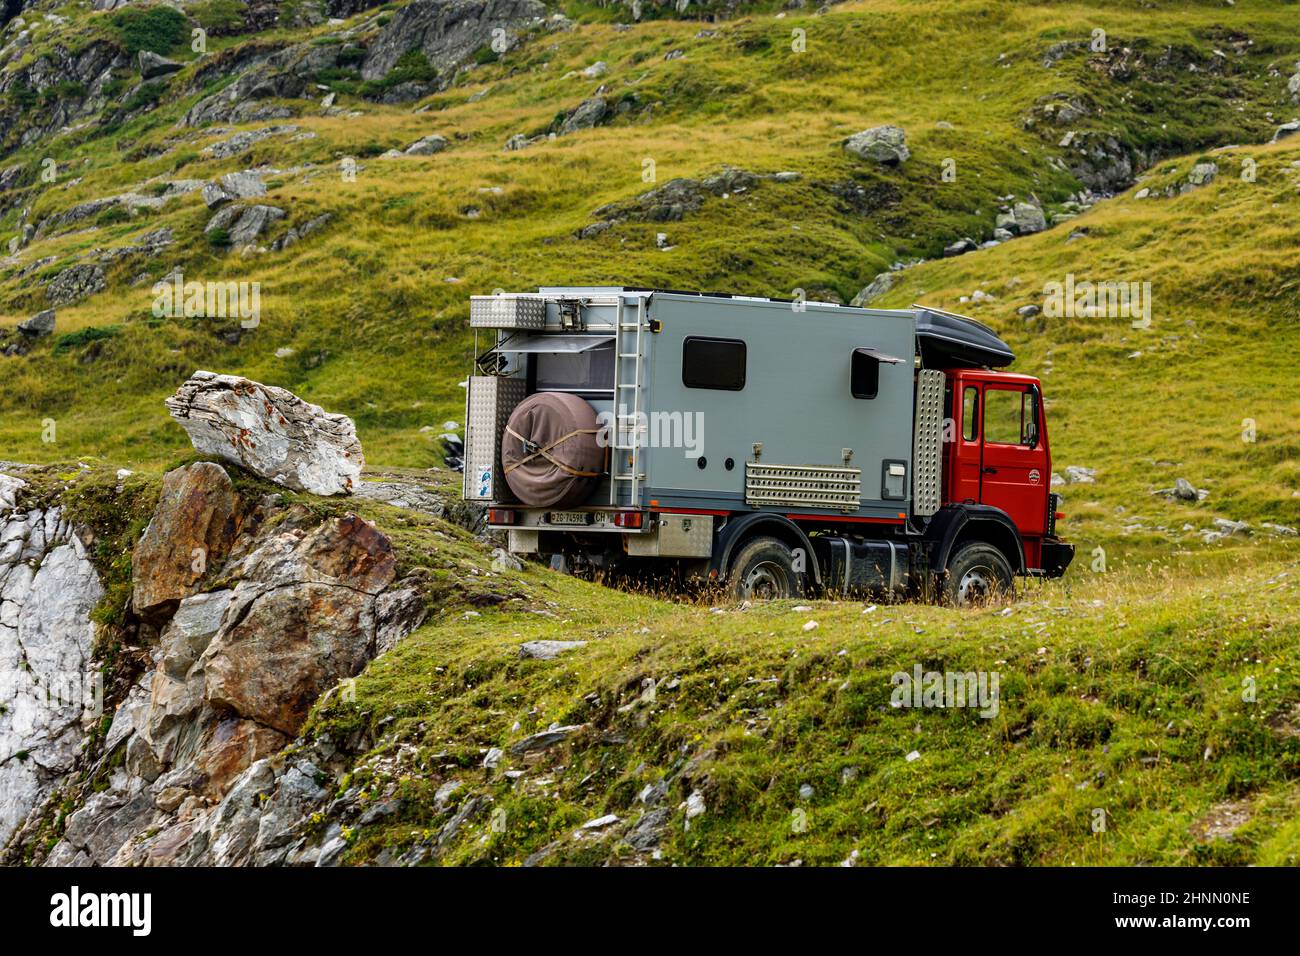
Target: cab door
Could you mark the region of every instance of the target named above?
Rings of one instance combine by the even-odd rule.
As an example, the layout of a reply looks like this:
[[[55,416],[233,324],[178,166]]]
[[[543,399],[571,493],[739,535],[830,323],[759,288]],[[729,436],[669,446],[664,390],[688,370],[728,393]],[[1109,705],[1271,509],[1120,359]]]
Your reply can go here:
[[[980,502],[1001,509],[1010,516],[1023,537],[1042,536],[1046,531],[1047,498],[1050,482],[1049,466],[1039,390],[1032,384],[986,381],[981,384],[982,441],[980,473]]]

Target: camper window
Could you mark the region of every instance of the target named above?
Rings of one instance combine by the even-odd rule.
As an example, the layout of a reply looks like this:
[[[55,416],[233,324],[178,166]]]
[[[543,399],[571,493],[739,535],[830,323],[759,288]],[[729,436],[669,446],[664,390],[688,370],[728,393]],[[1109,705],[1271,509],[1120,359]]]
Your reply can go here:
[[[740,340],[702,337],[688,337],[683,341],[682,375],[683,384],[687,387],[738,391],[744,389],[746,374],[746,343]]]
[[[878,395],[880,368],[880,359],[864,349],[854,349],[851,360],[851,394],[856,399],[873,399]]]

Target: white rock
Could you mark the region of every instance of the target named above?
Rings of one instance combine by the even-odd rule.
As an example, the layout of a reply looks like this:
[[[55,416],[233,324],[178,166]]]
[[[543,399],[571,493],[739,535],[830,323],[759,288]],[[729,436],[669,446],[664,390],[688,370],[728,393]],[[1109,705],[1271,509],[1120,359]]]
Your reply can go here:
[[[24,480],[0,473],[0,508],[11,508],[15,506],[18,492],[28,484]]]
[[[100,581],[82,545],[53,508],[0,521],[0,686],[5,707],[0,710],[0,845],[4,842],[70,769],[83,741],[83,721],[95,717],[102,700],[89,672],[94,629],[89,615],[104,594]],[[16,563],[24,552],[31,553],[30,563]],[[22,751],[28,755],[23,760],[13,758]]]
[[[197,451],[223,458],[291,489],[323,495],[349,494],[358,482],[365,461],[353,421],[346,416],[327,412],[281,388],[265,385],[240,377],[197,370],[165,403],[170,413],[186,430]]]

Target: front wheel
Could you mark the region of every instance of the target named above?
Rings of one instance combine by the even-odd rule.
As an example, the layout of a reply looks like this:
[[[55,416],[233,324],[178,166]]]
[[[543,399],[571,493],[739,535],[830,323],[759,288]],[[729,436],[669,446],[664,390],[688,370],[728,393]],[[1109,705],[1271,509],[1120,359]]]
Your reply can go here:
[[[976,606],[1014,595],[1013,572],[1005,556],[994,546],[980,542],[970,542],[960,547],[949,559],[942,587],[942,597],[945,603],[957,606]]]
[[[759,537],[744,545],[733,561],[728,576],[728,591],[737,602],[777,600],[802,597],[806,587],[806,571],[797,568],[794,552],[783,542],[773,537]]]

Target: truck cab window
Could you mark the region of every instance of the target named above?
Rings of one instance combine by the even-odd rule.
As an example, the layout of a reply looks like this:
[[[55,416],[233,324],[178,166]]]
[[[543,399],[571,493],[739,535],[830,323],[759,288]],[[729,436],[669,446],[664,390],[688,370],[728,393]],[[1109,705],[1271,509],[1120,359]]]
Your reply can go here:
[[[978,436],[978,419],[979,391],[977,387],[967,386],[964,390],[963,395],[962,434],[965,441],[975,441]]]
[[[878,395],[880,374],[880,360],[862,349],[858,349],[853,352],[851,360],[851,394],[856,399],[874,399]]]
[[[746,376],[746,343],[740,340],[705,337],[688,337],[683,341],[682,382],[686,387],[738,391],[744,389]]]
[[[986,388],[985,393],[985,441],[995,443],[1017,445],[1034,444],[1031,436],[1035,428],[1036,416],[1033,392],[995,388]]]

